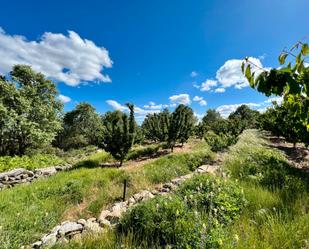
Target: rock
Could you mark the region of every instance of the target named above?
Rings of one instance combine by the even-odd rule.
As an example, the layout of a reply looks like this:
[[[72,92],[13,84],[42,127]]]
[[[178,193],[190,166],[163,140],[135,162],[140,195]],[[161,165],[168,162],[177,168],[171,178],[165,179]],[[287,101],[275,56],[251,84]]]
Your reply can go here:
[[[36,249],[41,247],[42,245],[42,241],[40,241],[42,240],[38,241],[32,244],[31,247],[31,248]]]
[[[81,232],[83,229],[83,225],[79,224],[75,222],[71,222],[70,221],[62,223],[60,228],[58,232],[61,237],[71,234],[75,232]]]
[[[77,223],[82,225],[85,226],[86,222],[86,220],[84,219],[79,219],[77,222]]]
[[[111,225],[110,221],[109,221],[104,218],[105,219],[99,219],[99,224],[103,227],[111,227]]]
[[[41,240],[43,245],[47,247],[51,247],[56,244],[57,240],[57,234],[55,233],[50,233],[52,234],[45,235]]]
[[[141,192],[133,195],[133,199],[134,198],[136,202],[138,202],[149,199],[154,198],[154,196],[150,191],[146,190],[145,190]]]
[[[128,203],[129,207],[135,204],[136,202],[135,198],[134,197],[130,197],[128,201]]]
[[[99,223],[95,222],[97,221],[94,222],[93,220],[89,219],[88,219],[85,225],[85,231],[92,233],[98,233],[102,232],[103,229],[100,227]]]
[[[171,191],[170,190],[169,188],[165,188],[163,187],[159,189],[159,192],[167,193]]]
[[[163,188],[167,188],[171,190],[172,190],[176,189],[177,185],[176,187],[173,183],[165,183],[164,185],[163,183]]]
[[[10,177],[15,177],[17,176],[28,172],[26,169],[22,168],[17,168],[19,169],[14,169],[10,171],[6,172],[7,176]]]
[[[99,217],[99,221],[102,220],[103,220],[112,213],[108,210],[103,210],[100,215]]]
[[[62,226],[58,225],[54,227],[51,231],[51,233],[55,233],[58,234],[58,232],[61,227]]]
[[[35,170],[35,174],[38,175],[49,176],[54,174],[58,172],[57,171],[55,167],[47,167],[49,168],[44,168]]]

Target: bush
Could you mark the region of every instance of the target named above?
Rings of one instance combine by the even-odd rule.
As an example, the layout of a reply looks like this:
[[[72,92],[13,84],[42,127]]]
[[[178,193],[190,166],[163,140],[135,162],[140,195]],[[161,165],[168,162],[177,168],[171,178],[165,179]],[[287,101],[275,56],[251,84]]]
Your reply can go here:
[[[209,149],[202,150],[190,153],[181,153],[170,155],[164,156],[153,162],[144,166],[144,171],[145,175],[150,181],[154,183],[165,182],[170,180],[175,177],[186,174],[211,160],[213,156],[212,152],[209,151]]]
[[[134,149],[130,152],[128,154],[126,158],[128,160],[133,160],[144,157],[148,157],[156,155],[159,150],[161,147],[161,145],[159,144],[153,144],[155,145],[151,145],[144,147],[136,149]]]
[[[216,152],[221,151],[231,145],[235,143],[236,143],[237,139],[235,136],[229,134],[225,134],[221,133],[218,135],[212,131],[208,131],[205,135],[204,138],[205,140],[211,148],[212,151]]]
[[[178,196],[174,196],[170,197],[160,197],[150,201],[141,204],[132,209],[124,215],[118,227],[118,231],[127,234],[132,231],[136,237],[137,241],[143,241],[150,246],[157,245],[161,246],[172,245],[178,248],[191,248],[196,246],[200,240],[200,222],[192,212],[188,210],[184,202]]]
[[[220,223],[226,224],[233,220],[233,219],[237,218],[246,202],[244,196],[240,187],[234,183],[230,181],[228,182],[218,178],[213,178],[206,175],[198,175],[192,179],[187,181],[183,184],[181,186],[177,192],[178,195],[183,197],[190,208],[193,208],[211,215],[215,221]]]
[[[117,230],[120,235],[126,236],[132,232],[135,237],[136,243],[146,245],[152,248],[170,246],[177,248],[201,248],[203,244],[207,248],[215,248],[219,246],[223,237],[222,228],[233,220],[238,217],[245,204],[245,200],[241,189],[234,183],[217,179],[204,175],[199,175],[183,184],[177,192],[167,197],[157,197],[152,200],[144,202],[136,206],[126,213],[121,220]]]
[[[232,154],[226,159],[225,165],[232,177],[252,182],[257,183],[273,191],[279,189],[286,198],[289,196],[293,198],[309,189],[309,177],[301,172],[300,170],[290,166],[283,154],[276,150],[265,147],[263,141],[257,137],[252,140],[252,133],[243,133],[238,143],[237,143],[232,150]]]
[[[35,154],[37,155],[27,156],[12,156],[14,157],[8,156],[0,157],[0,172],[6,171],[17,168],[24,168],[30,170],[52,166],[61,165],[65,164],[65,161],[58,157],[54,155],[40,154]]]

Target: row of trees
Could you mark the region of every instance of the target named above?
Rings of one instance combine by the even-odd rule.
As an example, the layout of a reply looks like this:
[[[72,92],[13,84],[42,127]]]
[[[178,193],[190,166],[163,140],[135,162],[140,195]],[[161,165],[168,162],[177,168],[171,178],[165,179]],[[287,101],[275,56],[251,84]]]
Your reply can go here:
[[[19,65],[14,67],[9,77],[0,77],[0,155],[23,155],[29,149],[43,147],[51,144],[56,147],[66,150],[83,147],[89,145],[95,145],[111,153],[121,164],[134,143],[141,143],[144,139],[154,142],[165,142],[172,151],[177,143],[185,144],[191,135],[195,135],[201,138],[210,130],[216,134],[230,134],[236,137],[244,129],[255,124],[258,112],[251,110],[246,106],[241,106],[226,119],[222,118],[219,113],[214,110],[209,110],[199,125],[191,107],[180,104],[172,113],[167,108],[161,112],[147,115],[142,125],[138,126],[134,118],[134,108],[133,104],[127,104],[129,114],[118,111],[108,112],[100,116],[89,103],[80,103],[71,111],[67,112],[63,115],[61,102],[57,98],[58,94],[54,83],[46,78],[40,73],[36,73],[29,66]]]
[[[284,50],[279,57],[280,68],[274,68],[270,70],[267,70],[259,68],[263,72],[256,76],[254,70],[257,66],[248,59],[246,59],[242,66],[243,71],[253,89],[263,93],[267,96],[275,95],[283,97],[283,102],[279,105],[275,103],[273,107],[267,110],[265,114],[262,115],[262,120],[263,128],[271,131],[278,136],[284,136],[288,141],[293,143],[302,142],[309,146],[309,63],[308,59],[309,51],[309,47],[307,43],[299,42],[289,50]],[[288,58],[292,58],[292,61],[287,61]]]

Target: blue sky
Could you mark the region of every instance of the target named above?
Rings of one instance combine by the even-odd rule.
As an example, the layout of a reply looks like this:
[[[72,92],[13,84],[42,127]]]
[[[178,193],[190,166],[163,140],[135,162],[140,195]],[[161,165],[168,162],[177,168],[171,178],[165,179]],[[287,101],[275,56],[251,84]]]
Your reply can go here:
[[[43,72],[58,82],[58,88],[61,94],[70,98],[61,97],[65,104],[65,110],[71,110],[79,101],[87,101],[94,105],[100,113],[116,108],[124,110],[123,103],[132,102],[138,107],[137,116],[141,120],[146,113],[168,106],[172,109],[174,105],[181,102],[189,104],[197,114],[204,114],[208,108],[217,108],[224,115],[242,103],[251,103],[254,109],[264,109],[268,104],[265,97],[249,87],[240,74],[239,67],[240,59],[250,56],[264,67],[276,67],[278,55],[284,47],[288,47],[304,37],[308,41],[309,29],[309,0],[280,0],[238,1],[234,0],[192,1],[185,0],[153,1],[138,0],[126,1],[34,1],[20,1],[13,0],[1,2],[0,26],[2,30],[0,34],[0,73],[5,74],[14,63],[26,63]]]

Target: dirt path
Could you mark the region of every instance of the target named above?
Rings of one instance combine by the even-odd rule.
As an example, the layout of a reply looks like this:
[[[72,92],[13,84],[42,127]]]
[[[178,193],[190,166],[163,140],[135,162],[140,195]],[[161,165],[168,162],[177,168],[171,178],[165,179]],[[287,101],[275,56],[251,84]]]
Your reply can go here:
[[[300,143],[296,144],[296,147],[294,148],[292,143],[290,143],[286,142],[284,138],[278,138],[274,136],[268,134],[264,136],[269,142],[269,146],[275,148],[276,148],[283,152],[286,156],[291,164],[295,166],[297,168],[303,169],[305,171],[309,173],[309,149],[304,146],[304,144],[300,144]]]

